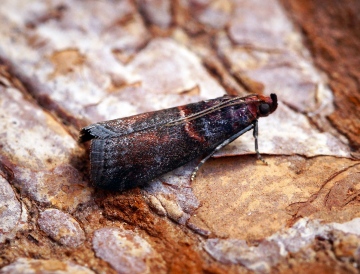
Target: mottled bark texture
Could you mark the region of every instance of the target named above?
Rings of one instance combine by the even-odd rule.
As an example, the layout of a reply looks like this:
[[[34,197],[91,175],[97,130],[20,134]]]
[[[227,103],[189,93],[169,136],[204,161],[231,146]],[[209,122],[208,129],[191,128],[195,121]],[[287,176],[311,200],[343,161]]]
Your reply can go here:
[[[320,69],[324,71],[329,78],[329,85],[334,93],[334,97],[335,111],[329,115],[329,119],[336,129],[348,138],[353,149],[358,153],[360,148],[360,68],[360,2],[356,0],[345,1],[331,0],[326,2],[319,0],[312,1],[308,0],[300,1],[291,1],[281,1],[288,12],[288,13],[302,32],[304,36],[304,40],[312,55],[315,63]]]
[[[89,0],[85,1],[65,0],[1,0],[0,16],[0,273],[9,273],[317,273],[360,273],[360,163],[359,159],[360,137],[359,87],[360,47],[360,4],[358,0],[341,1],[230,0]],[[248,132],[219,151],[200,168],[194,181],[190,182],[190,175],[199,162],[194,160],[139,187],[122,192],[110,191],[93,187],[90,181],[89,143],[78,144],[78,131],[88,125],[220,97],[225,94],[243,97],[252,93],[268,96],[272,93],[278,94],[278,109],[265,119],[259,119],[259,149],[268,165],[256,160],[253,135]],[[179,151],[178,146],[169,152],[158,151],[162,156]],[[198,138],[195,129],[188,127],[187,132]]]

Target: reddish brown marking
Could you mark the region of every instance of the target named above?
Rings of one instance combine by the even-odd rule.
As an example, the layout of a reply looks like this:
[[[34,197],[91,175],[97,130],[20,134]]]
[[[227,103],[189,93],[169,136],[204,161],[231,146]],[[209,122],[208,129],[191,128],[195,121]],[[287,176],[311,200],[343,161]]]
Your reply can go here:
[[[249,103],[247,106],[247,107],[255,119],[258,117],[257,110],[258,110],[257,105],[256,103],[252,102],[253,103]]]
[[[205,139],[198,133],[196,131],[193,126],[192,121],[188,121],[186,118],[185,126],[184,128],[187,134],[192,138],[200,142],[205,142]],[[190,110],[185,107],[187,106],[180,106],[178,108],[181,116],[184,117],[189,116],[187,115],[192,114]]]

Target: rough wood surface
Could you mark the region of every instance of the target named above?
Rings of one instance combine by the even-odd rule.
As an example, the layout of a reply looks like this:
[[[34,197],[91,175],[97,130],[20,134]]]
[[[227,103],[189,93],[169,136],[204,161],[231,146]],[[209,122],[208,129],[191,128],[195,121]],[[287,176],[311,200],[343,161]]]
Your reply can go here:
[[[288,10],[290,15],[299,26],[304,35],[304,39],[313,57],[314,62],[321,70],[325,72],[329,79],[329,85],[334,95],[335,111],[328,116],[329,120],[338,131],[343,134],[350,140],[350,144],[354,150],[358,151],[360,146],[360,114],[359,110],[360,100],[360,36],[360,18],[358,14],[360,7],[359,1],[354,0],[350,1],[328,1],[325,6],[324,1],[282,1],[284,5]]]
[[[74,1],[4,0],[0,11],[0,273],[9,273],[128,273],[358,273],[360,269],[360,159],[359,75],[360,61],[360,5],[358,1],[300,1],[254,0],[172,1],[168,0]],[[280,102],[275,114],[259,121],[259,148],[269,165],[256,161],[252,134],[248,133],[226,147],[201,167],[195,180],[190,184],[190,176],[197,160],[150,182],[147,186],[120,193],[93,188],[89,182],[88,146],[77,144],[78,129],[88,124],[220,96],[225,93],[243,95],[251,93],[277,94]]]

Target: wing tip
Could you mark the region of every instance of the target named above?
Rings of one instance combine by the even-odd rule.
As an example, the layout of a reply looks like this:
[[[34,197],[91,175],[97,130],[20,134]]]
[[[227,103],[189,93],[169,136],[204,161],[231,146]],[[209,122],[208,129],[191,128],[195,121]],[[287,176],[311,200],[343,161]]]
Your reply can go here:
[[[79,135],[78,141],[79,143],[83,143],[88,141],[96,137],[97,136],[95,136],[91,133],[91,129],[94,127],[92,125],[90,126],[85,127],[80,130]]]
[[[110,128],[106,127],[107,126],[99,123],[97,124],[93,124],[83,128],[80,131],[79,138],[79,142],[81,143],[94,139],[104,139],[111,138],[119,136],[119,135]]]

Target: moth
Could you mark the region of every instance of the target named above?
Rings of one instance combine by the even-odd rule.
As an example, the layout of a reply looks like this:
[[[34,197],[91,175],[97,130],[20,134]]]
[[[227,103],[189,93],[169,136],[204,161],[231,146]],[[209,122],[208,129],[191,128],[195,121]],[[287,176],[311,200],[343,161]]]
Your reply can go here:
[[[184,164],[196,158],[204,157],[193,173],[191,179],[193,179],[199,167],[217,151],[251,129],[255,140],[255,148],[258,158],[262,160],[258,148],[258,118],[267,116],[275,111],[277,107],[277,95],[271,93],[270,97],[259,95],[251,95],[244,97],[225,95],[221,97],[176,107],[155,111],[118,119],[95,123],[81,129],[79,140],[81,142],[91,141],[90,154],[91,182],[98,187],[119,190],[121,191],[143,185],[151,180]]]

